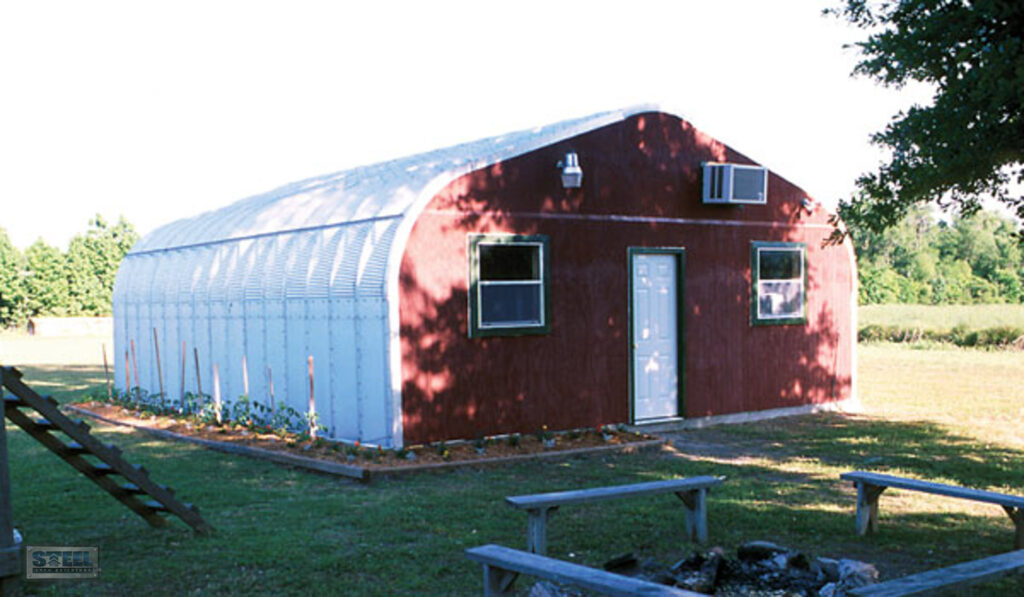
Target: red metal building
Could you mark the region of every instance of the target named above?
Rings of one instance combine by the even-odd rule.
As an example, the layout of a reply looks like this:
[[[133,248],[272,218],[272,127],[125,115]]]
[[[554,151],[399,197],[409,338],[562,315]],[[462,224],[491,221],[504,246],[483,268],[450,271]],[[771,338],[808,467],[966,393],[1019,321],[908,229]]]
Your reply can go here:
[[[624,112],[621,119],[477,169],[450,182],[431,199],[414,224],[401,261],[400,286],[402,413],[406,443],[551,427],[561,429],[620,422],[670,422],[744,413],[792,414],[852,399],[855,356],[855,265],[851,245],[826,246],[832,227],[824,210],[796,185],[762,168],[730,167],[756,163],[667,112],[642,109]]]
[[[301,181],[156,230],[134,246],[120,269],[114,291],[116,354],[137,348],[143,389],[175,396],[215,382],[222,395],[307,409],[310,357],[315,361],[316,413],[328,437],[392,446],[493,434],[626,423],[696,424],[804,412],[832,406],[855,397],[855,265],[850,244],[828,245],[830,218],[803,190],[668,112],[650,106],[609,112]],[[158,380],[157,341],[168,371],[182,371]],[[125,379],[127,364],[118,358],[117,379]]]

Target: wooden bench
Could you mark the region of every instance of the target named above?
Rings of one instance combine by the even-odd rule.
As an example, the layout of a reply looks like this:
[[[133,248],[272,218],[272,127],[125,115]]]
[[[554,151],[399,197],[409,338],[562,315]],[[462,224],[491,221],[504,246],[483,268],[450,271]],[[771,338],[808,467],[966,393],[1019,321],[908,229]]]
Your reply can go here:
[[[605,594],[620,595],[697,597],[699,594],[679,589],[543,556],[498,545],[489,544],[466,550],[466,557],[483,565],[484,595],[488,597],[512,594],[512,586],[520,573]]]
[[[841,479],[852,481],[857,489],[856,527],[858,533],[862,535],[877,528],[878,510],[878,499],[882,492],[890,487],[994,504],[1002,506],[1013,522],[1016,528],[1014,550],[1024,549],[1024,497],[894,476],[860,471],[840,474]]]
[[[1017,550],[973,561],[933,570],[877,584],[850,590],[849,593],[858,597],[900,597],[930,594],[936,591],[961,587],[988,580],[992,580],[1009,575],[1024,568],[1024,550]]]
[[[506,502],[513,507],[528,512],[527,548],[529,552],[542,555],[546,553],[546,531],[547,521],[551,513],[563,505],[600,501],[652,494],[675,493],[686,507],[686,532],[689,539],[701,542],[707,541],[706,494],[709,488],[722,483],[724,477],[700,476],[689,478],[677,479],[539,494],[506,497]]]

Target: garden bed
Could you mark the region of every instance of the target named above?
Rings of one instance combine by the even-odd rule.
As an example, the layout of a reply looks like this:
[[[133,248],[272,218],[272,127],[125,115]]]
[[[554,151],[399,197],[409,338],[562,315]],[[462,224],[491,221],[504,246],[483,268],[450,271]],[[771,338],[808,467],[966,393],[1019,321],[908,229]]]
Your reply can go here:
[[[148,413],[108,403],[93,401],[65,406],[69,410],[113,424],[129,426],[165,439],[189,442],[219,451],[259,458],[291,466],[363,480],[381,476],[465,466],[488,466],[534,458],[563,458],[603,452],[626,452],[659,448],[664,444],[663,440],[609,426],[600,428],[554,433],[542,430],[535,434],[515,434],[477,439],[472,441],[442,442],[426,445],[411,446],[398,450],[310,438],[304,434],[282,433],[268,429],[253,429],[229,422],[219,425]]]

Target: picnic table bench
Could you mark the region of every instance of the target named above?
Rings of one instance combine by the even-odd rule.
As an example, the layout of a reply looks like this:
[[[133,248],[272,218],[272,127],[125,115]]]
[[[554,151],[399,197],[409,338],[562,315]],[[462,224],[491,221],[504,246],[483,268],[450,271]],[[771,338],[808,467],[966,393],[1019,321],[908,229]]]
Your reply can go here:
[[[877,528],[878,510],[878,499],[882,492],[890,487],[994,504],[1002,506],[1013,522],[1016,528],[1014,550],[1024,549],[1024,497],[945,484],[930,482],[871,472],[855,471],[841,474],[839,478],[854,482],[857,490],[856,526],[858,534],[862,535]]]
[[[1006,576],[1024,568],[1024,550],[1018,550],[938,569],[850,590],[850,594],[859,597],[903,597],[930,594],[936,591],[961,587]]]
[[[466,550],[466,557],[483,565],[484,587],[485,597],[511,594],[512,585],[520,573],[582,588],[591,591],[614,595],[698,597],[697,593],[613,573],[498,545],[489,544]]]
[[[707,541],[706,496],[708,489],[723,482],[724,477],[708,476],[695,477],[547,493],[506,497],[506,502],[513,507],[528,512],[527,548],[529,552],[542,555],[546,554],[546,526],[549,515],[563,505],[600,501],[652,494],[673,493],[682,501],[686,509],[686,532],[689,539],[701,542]]]

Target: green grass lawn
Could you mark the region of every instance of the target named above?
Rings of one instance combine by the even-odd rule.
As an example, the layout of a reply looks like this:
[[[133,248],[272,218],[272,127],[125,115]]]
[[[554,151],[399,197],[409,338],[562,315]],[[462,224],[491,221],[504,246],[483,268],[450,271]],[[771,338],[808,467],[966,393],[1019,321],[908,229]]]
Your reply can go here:
[[[1019,353],[952,349],[920,350],[877,343],[860,349],[859,385],[866,413],[855,417],[831,414],[685,432],[676,437],[677,451],[520,464],[491,469],[419,474],[367,484],[307,473],[95,425],[98,435],[121,446],[130,461],[147,466],[156,481],[172,486],[183,500],[195,503],[218,532],[208,537],[195,536],[178,520],[167,529],[153,529],[16,428],[8,424],[15,520],[30,545],[99,546],[103,572],[97,581],[22,584],[28,594],[241,594],[478,595],[482,588],[480,569],[465,558],[462,550],[482,543],[525,546],[526,515],[503,504],[507,495],[707,474],[725,475],[729,479],[708,498],[711,543],[731,550],[746,540],[767,539],[823,556],[850,557],[872,562],[889,578],[1008,551],[1013,541],[1012,525],[1000,508],[890,489],[881,499],[880,532],[863,538],[853,534],[853,489],[837,480],[841,472],[857,469],[877,470],[1021,494],[1024,442],[1018,431],[1024,405],[1024,360]],[[626,550],[671,564],[694,547],[682,539],[683,511],[674,497],[664,496],[562,508],[549,525],[549,555],[594,566]],[[104,383],[102,364],[25,366],[25,381],[66,400],[79,388]],[[1004,594],[1024,593],[1024,577],[986,586]]]
[[[936,329],[951,329],[959,325],[974,329],[980,329],[1004,326],[1024,328],[1024,304],[988,305],[869,305],[858,307],[858,326],[863,327],[868,325],[897,326],[905,328]]]

